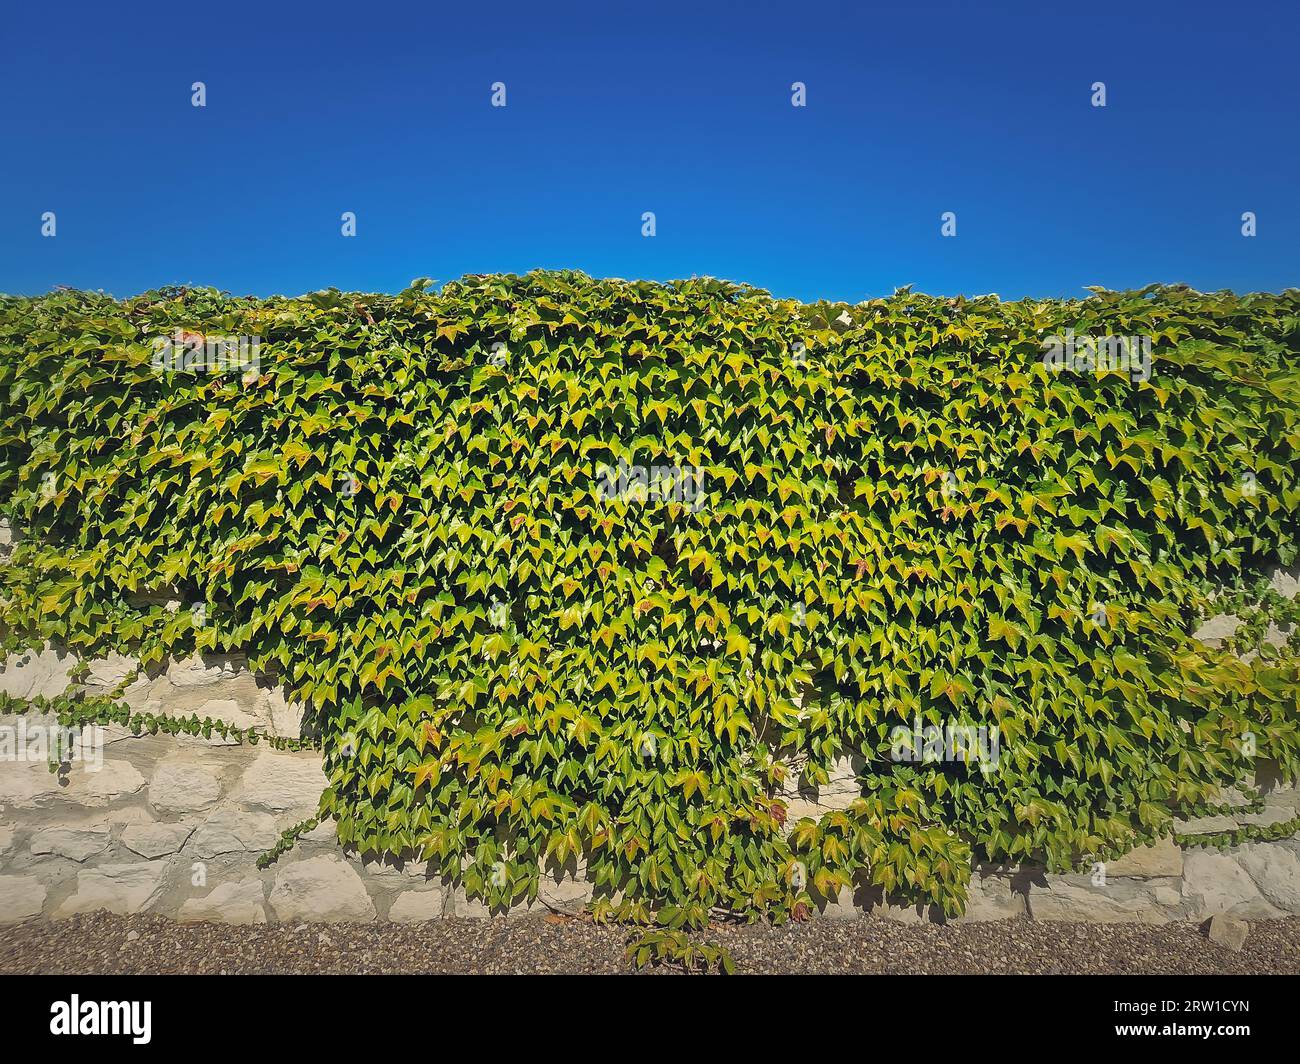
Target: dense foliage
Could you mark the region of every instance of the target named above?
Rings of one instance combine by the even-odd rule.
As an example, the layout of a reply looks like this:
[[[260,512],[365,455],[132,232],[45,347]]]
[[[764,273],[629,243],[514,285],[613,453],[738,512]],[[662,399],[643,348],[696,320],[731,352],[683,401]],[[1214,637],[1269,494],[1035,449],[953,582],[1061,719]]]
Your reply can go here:
[[[395,296],[327,293],[266,300],[175,288],[121,301],[83,291],[0,300],[0,499],[26,535],[0,573],[0,619],[8,648],[54,640],[86,656],[119,649],[151,662],[199,651],[242,650],[312,707],[331,781],[319,811],[357,851],[427,857],[494,904],[536,893],[540,862],[586,863],[601,914],[692,928],[718,910],[783,920],[856,880],[958,912],[973,861],[1040,860],[1060,870],[1170,833],[1173,815],[1207,811],[1263,757],[1294,775],[1300,750],[1296,648],[1266,646],[1245,659],[1190,638],[1215,586],[1236,585],[1296,558],[1300,292],[1242,296],[1159,287],[1067,301],[930,298],[905,291],[854,306],[804,305],[710,278],[661,285],[544,273],[468,277],[434,294],[421,282]],[[1044,366],[1044,340],[1066,334],[1149,338],[1150,374]],[[788,764],[815,786],[843,755],[859,757],[861,797],[848,808],[788,825],[781,784]],[[158,363],[156,337],[259,337],[257,372],[194,373]],[[982,726],[997,735],[997,761],[900,759],[896,728]],[[612,495],[606,466],[628,473]]]

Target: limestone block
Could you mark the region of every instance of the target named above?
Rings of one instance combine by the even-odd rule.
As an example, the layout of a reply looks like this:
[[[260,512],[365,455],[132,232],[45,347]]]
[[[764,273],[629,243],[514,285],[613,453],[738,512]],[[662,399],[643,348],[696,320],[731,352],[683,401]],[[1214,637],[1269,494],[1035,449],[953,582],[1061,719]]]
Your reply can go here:
[[[267,920],[264,886],[259,878],[249,878],[236,882],[229,882],[221,884],[204,897],[188,899],[181,905],[177,918],[180,923],[208,922],[235,925],[266,924]]]
[[[361,922],[375,920],[377,913],[360,876],[347,862],[336,856],[319,856],[288,864],[277,873],[270,897],[271,906],[280,922]]]
[[[18,922],[36,917],[41,914],[47,894],[46,888],[34,877],[26,876],[0,876],[0,925]]]
[[[388,915],[390,921],[398,923],[423,922],[441,917],[443,910],[443,893],[437,886],[426,889],[403,891],[393,902]]]
[[[169,758],[159,763],[149,784],[148,800],[155,809],[166,812],[179,813],[203,810],[215,804],[221,798],[222,786],[217,774],[203,763],[189,758]]]
[[[81,863],[106,849],[111,840],[109,827],[105,824],[87,823],[47,827],[38,831],[31,837],[29,848],[33,855],[55,855]]]
[[[167,866],[162,860],[128,864],[108,864],[78,872],[76,891],[57,908],[53,915],[58,919],[78,913],[102,910],[125,915],[143,911],[151,906],[161,894]]]

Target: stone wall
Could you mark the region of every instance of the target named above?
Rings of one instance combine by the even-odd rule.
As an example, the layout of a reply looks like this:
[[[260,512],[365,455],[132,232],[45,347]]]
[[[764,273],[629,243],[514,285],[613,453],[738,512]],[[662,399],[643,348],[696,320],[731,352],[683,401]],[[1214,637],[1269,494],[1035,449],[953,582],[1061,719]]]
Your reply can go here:
[[[423,864],[364,864],[339,849],[330,823],[321,824],[266,870],[256,868],[257,857],[274,846],[283,830],[313,816],[325,783],[320,756],[189,736],[135,736],[121,728],[105,727],[101,765],[73,762],[67,775],[52,774],[44,757],[33,764],[9,751],[0,755],[0,923],[65,916],[98,908],[123,913],[150,911],[185,921],[260,922],[422,920],[443,916],[487,917],[484,905],[430,874]],[[977,869],[966,920],[988,920],[1022,916],[1043,920],[1157,923],[1225,915],[1256,920],[1300,913],[1300,839],[1299,835],[1279,841],[1246,844],[1224,852],[1180,849],[1168,840],[1081,875],[1053,875],[1032,867]],[[269,678],[254,676],[237,654],[172,662],[131,683],[124,698],[136,712],[213,718],[287,737],[299,737],[304,716]],[[75,660],[48,648],[0,662],[0,691],[17,697],[56,696],[66,689]],[[1179,825],[1187,833],[1224,832],[1245,824],[1276,824],[1300,814],[1300,792],[1262,779],[1263,809]],[[788,791],[789,821],[846,806],[858,793],[853,759],[845,757],[817,792]],[[875,888],[860,886],[818,906],[826,917],[858,919],[867,913],[897,920],[938,919],[932,912],[890,904]],[[593,895],[581,868],[544,872],[538,904],[522,910],[578,911]],[[134,670],[134,662],[121,658],[91,662],[84,686],[89,693],[111,692]],[[28,714],[0,718],[0,735],[55,724],[52,718]],[[1234,618],[1214,618],[1196,634],[1209,642],[1230,633]],[[1273,587],[1290,596],[1300,588],[1293,574],[1277,574]]]
[[[182,920],[236,923],[391,920],[405,922],[448,916],[486,917],[486,906],[430,874],[424,863],[364,863],[339,849],[331,822],[321,824],[266,870],[256,868],[257,858],[276,844],[285,829],[313,817],[326,782],[319,753],[279,751],[215,737],[135,735],[117,726],[102,727],[99,758],[71,761],[67,773],[53,774],[44,755],[26,761],[22,740],[58,724],[54,716],[34,712],[0,717],[0,734],[11,738],[0,754],[0,923],[39,918],[57,919],[98,908],[125,914],[149,911]],[[239,656],[208,656],[170,665],[130,684],[125,697],[135,711],[213,718],[244,728],[256,725],[275,735],[298,738],[302,715],[271,682],[250,673]],[[54,696],[66,690],[75,660],[48,648],[42,652],[12,657],[0,667],[0,691],[16,697]],[[545,872],[538,902],[512,911],[578,911],[592,896],[580,868]],[[91,663],[84,687],[95,694],[112,691],[136,665],[125,658]]]
[[[1023,917],[1047,921],[1163,923],[1175,921],[1202,921],[1218,914],[1254,920],[1300,915],[1300,833],[1279,841],[1248,843],[1222,851],[1195,847],[1183,849],[1168,838],[1077,874],[1052,874],[1033,866],[977,868],[972,878],[965,920],[979,921]],[[1180,833],[1227,832],[1246,825],[1273,825],[1300,816],[1300,790],[1264,784],[1262,810],[1175,823]],[[876,888],[862,883],[832,899],[819,899],[822,916],[855,920],[867,912],[886,918],[906,922],[942,919],[937,912],[889,903]],[[851,758],[838,762],[829,784],[816,794],[798,797],[798,814],[814,816],[845,806],[857,792]],[[1234,794],[1244,808],[1251,796],[1239,791]]]
[[[255,727],[271,734],[298,738],[304,717],[301,708],[287,701],[281,688],[270,679],[253,675],[243,656],[235,654],[206,654],[151,670],[128,685],[122,698],[134,712],[181,717],[210,717],[242,729]],[[53,697],[66,691],[77,658],[47,646],[41,651],[12,656],[0,664],[0,691],[18,698]],[[80,686],[90,695],[112,693],[139,665],[123,655],[89,662],[88,673]]]
[[[67,774],[52,774],[46,761],[0,760],[0,922],[65,916],[101,908],[120,913],[155,912],[183,921],[264,922],[423,920],[444,916],[490,916],[483,905],[429,873],[424,864],[364,864],[339,849],[330,823],[320,825],[266,870],[256,868],[257,857],[275,845],[282,831],[313,816],[325,782],[320,755],[188,736],[136,736],[118,727],[103,728],[102,763],[73,761]],[[1180,849],[1168,840],[1105,865],[1104,874],[1052,875],[1035,868],[979,869],[973,879],[968,920],[987,920],[1023,916],[1044,920],[1157,923],[1226,914],[1256,920],[1300,912],[1300,840],[1300,836],[1276,842],[1247,844],[1225,852]],[[235,724],[251,719],[283,734],[294,734],[298,719],[277,691],[257,682],[235,659],[178,663],[133,686],[133,702],[175,712],[228,715]],[[11,694],[59,693],[71,664],[49,651],[0,674],[0,685]],[[934,920],[933,913],[890,904],[865,885],[821,904],[823,916],[845,919],[871,914],[897,920]],[[787,794],[793,815],[811,815],[847,805],[857,793],[852,759],[845,758],[818,792]],[[1224,831],[1243,823],[1276,823],[1298,815],[1300,795],[1294,788],[1274,788],[1265,795],[1263,811],[1187,824],[1183,831]],[[572,870],[564,876],[548,869],[535,910],[576,911],[591,898],[591,886]],[[54,718],[33,713],[0,718],[10,734],[55,724]],[[94,666],[89,680],[107,690],[122,680],[125,663]]]

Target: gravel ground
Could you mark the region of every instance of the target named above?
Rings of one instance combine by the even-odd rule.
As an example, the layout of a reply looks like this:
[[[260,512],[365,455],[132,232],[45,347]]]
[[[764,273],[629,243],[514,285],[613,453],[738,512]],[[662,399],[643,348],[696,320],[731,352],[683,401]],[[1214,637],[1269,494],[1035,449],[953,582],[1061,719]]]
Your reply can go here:
[[[628,970],[623,956],[626,928],[593,925],[588,919],[534,916],[507,920],[445,919],[422,924],[350,924],[235,927],[209,924],[183,925],[148,914],[128,917],[98,913],[56,922],[36,922],[0,928],[0,973],[34,974],[347,973],[619,973]],[[982,924],[905,925],[877,919],[848,922],[817,920],[799,925],[720,927],[704,937],[729,948],[738,971],[754,973],[1101,973],[1136,974],[1300,973],[1300,918],[1254,923],[1244,949],[1236,954],[1209,942],[1197,925],[1079,925],[1013,920]]]

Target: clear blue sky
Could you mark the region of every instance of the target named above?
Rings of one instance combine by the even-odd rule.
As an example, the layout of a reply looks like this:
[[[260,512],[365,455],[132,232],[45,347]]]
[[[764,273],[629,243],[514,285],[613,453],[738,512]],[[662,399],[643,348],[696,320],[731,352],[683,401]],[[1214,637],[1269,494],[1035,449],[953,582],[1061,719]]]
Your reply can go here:
[[[212,284],[240,294],[300,293],[324,287],[395,292],[416,277],[568,266],[600,276],[666,279],[703,273],[752,283],[785,297],[859,300],[910,283],[931,294],[1083,295],[1082,286],[1184,281],[1200,289],[1278,290],[1300,284],[1300,4],[1289,2],[975,3],[658,2],[389,4],[10,4],[0,29],[4,149],[0,162],[0,292],[39,293],[61,283],[127,295],[166,283]],[[1259,236],[1241,237],[1241,212],[1256,211]],[[957,237],[940,237],[941,212],[957,213]],[[340,236],[341,212],[357,213],[357,237]],[[506,83],[508,107],[490,107],[490,85]],[[807,108],[790,106],[793,81],[807,83]],[[191,107],[192,82],[207,83],[207,108]],[[658,235],[641,237],[641,212],[656,212]],[[57,213],[57,237],[40,236],[43,211]],[[1106,82],[1107,107],[1090,106],[1092,82]]]

